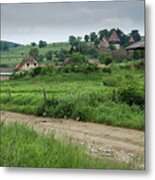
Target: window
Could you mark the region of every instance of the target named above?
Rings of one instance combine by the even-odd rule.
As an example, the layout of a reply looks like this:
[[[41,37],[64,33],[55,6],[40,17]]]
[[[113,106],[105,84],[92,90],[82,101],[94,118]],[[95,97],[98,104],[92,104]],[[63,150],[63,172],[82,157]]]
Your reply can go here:
[[[35,66],[38,64],[34,63],[34,67]]]
[[[27,63],[27,68],[29,65],[29,63]]]

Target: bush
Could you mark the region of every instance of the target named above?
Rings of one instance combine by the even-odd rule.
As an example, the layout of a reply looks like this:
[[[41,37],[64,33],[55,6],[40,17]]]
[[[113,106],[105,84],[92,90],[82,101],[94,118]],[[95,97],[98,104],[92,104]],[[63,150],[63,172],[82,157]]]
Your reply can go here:
[[[108,64],[112,62],[112,58],[111,53],[107,52],[102,52],[104,53],[99,53],[99,57],[98,57],[101,63],[105,64],[106,62]]]
[[[85,62],[85,56],[78,52],[73,53],[71,56],[71,60],[74,62],[72,63],[79,64]]]
[[[105,65],[111,64],[112,62],[112,58],[111,57],[107,57],[105,60]]]
[[[134,85],[128,85],[127,87],[123,88],[120,89],[118,93],[118,98],[121,102],[125,102],[126,103],[130,106],[132,106],[134,104],[138,105],[142,108],[144,108],[145,100],[144,91],[143,91],[136,86],[137,85],[132,86]]]
[[[111,73],[112,71],[110,67],[104,67],[102,70],[102,72],[107,73]]]
[[[105,77],[103,80],[103,85],[108,86],[114,87],[115,86],[119,86],[121,82],[121,77],[119,76],[113,76],[115,77],[110,76],[109,77]]]
[[[128,56],[125,50],[122,49],[118,50],[112,51],[112,58],[117,62],[123,62],[126,58],[127,60],[127,56]]]
[[[32,77],[37,76],[41,74],[42,68],[41,67],[37,67],[33,69],[31,73],[31,75]]]

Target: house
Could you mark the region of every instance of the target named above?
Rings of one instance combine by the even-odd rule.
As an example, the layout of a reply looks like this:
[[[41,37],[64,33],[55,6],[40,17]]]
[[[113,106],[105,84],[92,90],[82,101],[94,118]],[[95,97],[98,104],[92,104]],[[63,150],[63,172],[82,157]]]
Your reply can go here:
[[[104,52],[106,49],[107,51],[107,49],[109,46],[109,44],[105,36],[104,36],[101,41],[99,46],[99,50],[100,52]]]
[[[31,57],[26,57],[26,59],[25,57],[21,63],[16,65],[15,67],[15,71],[28,71],[34,68],[39,66],[38,62],[33,58]]]
[[[62,67],[60,66],[72,65],[73,63],[73,61],[69,58],[67,58],[63,61],[59,61],[55,63],[55,66]]]
[[[131,37],[130,35],[129,39],[128,43],[129,41],[129,45],[134,43],[135,41],[132,35]]]
[[[0,68],[0,80],[8,80],[9,79],[11,75],[13,75],[15,68],[13,67],[9,67],[11,68]]]
[[[120,39],[117,34],[116,31],[113,31],[109,39],[109,44],[115,47],[117,50],[120,49]]]
[[[93,64],[100,68],[104,68],[105,66],[105,64],[101,64],[99,60],[94,58],[95,59],[88,59],[88,63],[91,64]]]
[[[97,65],[101,64],[99,60],[94,58],[95,59],[88,59],[88,63],[91,64]]]
[[[145,50],[145,44],[144,40],[140,40],[142,41],[138,41],[134,43],[133,43],[125,48],[127,52],[128,51],[139,50]]]

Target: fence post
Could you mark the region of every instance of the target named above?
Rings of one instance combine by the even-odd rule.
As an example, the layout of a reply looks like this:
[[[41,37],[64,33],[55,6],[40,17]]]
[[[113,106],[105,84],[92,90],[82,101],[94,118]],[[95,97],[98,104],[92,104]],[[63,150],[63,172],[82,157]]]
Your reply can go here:
[[[47,95],[45,89],[43,89],[43,95],[44,101],[46,104],[47,100]]]
[[[112,101],[114,101],[115,103],[116,99],[116,91],[117,90],[113,89],[112,94]]]
[[[8,91],[8,103],[11,104],[12,102],[12,94],[10,88]]]

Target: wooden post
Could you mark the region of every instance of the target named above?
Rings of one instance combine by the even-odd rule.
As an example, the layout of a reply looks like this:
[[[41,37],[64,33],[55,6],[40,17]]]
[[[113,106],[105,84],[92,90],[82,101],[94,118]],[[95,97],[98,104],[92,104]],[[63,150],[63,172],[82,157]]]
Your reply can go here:
[[[116,91],[117,90],[113,89],[112,94],[112,101],[114,101],[115,103],[116,99]]]
[[[8,103],[11,104],[12,102],[12,95],[11,97],[12,94],[10,88],[8,91]]]
[[[45,89],[43,89],[43,95],[44,101],[46,104],[47,100],[47,95]]]

